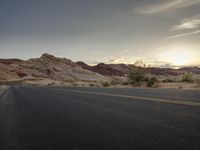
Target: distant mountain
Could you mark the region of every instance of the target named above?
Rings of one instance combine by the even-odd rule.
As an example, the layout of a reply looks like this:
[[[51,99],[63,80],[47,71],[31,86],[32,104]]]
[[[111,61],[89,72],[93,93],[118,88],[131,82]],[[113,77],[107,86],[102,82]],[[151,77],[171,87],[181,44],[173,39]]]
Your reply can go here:
[[[83,62],[76,62],[85,69],[92,70],[90,71],[96,72],[103,75],[114,76],[123,76],[128,73],[128,72],[133,65],[121,64],[107,64],[101,63],[94,66],[90,66],[86,64]],[[180,75],[186,72],[190,72],[198,74],[200,74],[200,68],[198,67],[184,67],[179,69],[165,68],[152,67],[148,67],[147,69],[146,67],[147,72],[148,72],[155,75]]]
[[[192,72],[198,74],[200,74],[200,68],[198,67],[185,67],[178,69],[183,72]]]
[[[123,64],[122,65],[120,64],[116,65],[112,64],[107,64],[101,63],[95,66],[90,66],[84,63],[85,62],[80,62],[80,61],[75,64],[77,64],[81,66],[85,69],[87,69],[94,72],[104,75],[111,76],[124,76],[125,74],[128,70],[128,66]]]
[[[181,72],[177,69],[167,68],[163,68],[149,67],[151,68],[147,68],[147,71],[152,74],[157,75],[170,75],[174,76],[182,74],[182,72]]]

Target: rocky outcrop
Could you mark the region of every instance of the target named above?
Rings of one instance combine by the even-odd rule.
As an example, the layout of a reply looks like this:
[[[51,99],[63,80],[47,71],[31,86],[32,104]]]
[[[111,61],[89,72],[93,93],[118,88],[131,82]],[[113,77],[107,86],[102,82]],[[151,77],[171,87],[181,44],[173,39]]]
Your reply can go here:
[[[7,64],[4,64],[0,63],[0,80],[6,81],[10,81],[17,80],[17,84],[18,83],[20,78],[22,81],[25,77],[29,79],[30,81],[30,78],[37,79],[46,79],[58,81],[71,83],[80,82],[94,82],[98,83],[109,80],[108,78],[104,76],[85,69],[68,59],[64,58],[58,58],[52,55],[47,54],[43,54],[40,58],[28,59],[30,60],[22,61],[18,61]]]

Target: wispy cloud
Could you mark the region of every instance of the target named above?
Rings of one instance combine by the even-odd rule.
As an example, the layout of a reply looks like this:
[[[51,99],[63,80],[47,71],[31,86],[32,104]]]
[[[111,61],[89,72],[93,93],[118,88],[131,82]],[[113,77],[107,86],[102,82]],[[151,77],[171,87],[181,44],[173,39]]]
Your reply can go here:
[[[163,2],[158,2],[158,3],[146,6],[136,9],[133,11],[139,14],[149,14],[165,12],[167,11],[174,10],[182,8],[185,8],[196,4],[200,4],[200,0],[166,0]]]
[[[116,56],[114,57],[124,55],[130,52],[136,50],[132,48],[128,49],[126,49],[120,52],[113,56]]]
[[[200,33],[200,30],[196,30],[198,31],[195,31],[187,33],[180,34],[172,36],[170,36],[163,39],[166,40],[174,39],[182,37],[189,36],[193,35],[198,34]]]
[[[125,56],[133,51],[135,51],[135,49],[131,48],[127,49],[126,49],[119,52],[115,54],[110,57],[109,57],[107,61],[104,62],[108,63],[115,63],[126,62],[127,61]]]
[[[105,63],[112,64],[123,63],[121,62],[126,63],[127,63],[127,59],[124,57],[120,57],[118,58],[112,58],[106,61]]]
[[[174,26],[171,30],[174,31],[186,29],[191,29],[200,27],[200,14],[198,15],[194,15],[193,17],[182,19],[180,22],[180,24]]]
[[[121,51],[106,58],[105,57],[103,62],[109,64],[116,64],[120,63],[129,64],[133,64],[138,60],[143,60],[143,58],[139,56],[142,55],[143,57],[144,53],[143,55],[143,51],[142,49],[130,48],[128,49],[121,50]]]

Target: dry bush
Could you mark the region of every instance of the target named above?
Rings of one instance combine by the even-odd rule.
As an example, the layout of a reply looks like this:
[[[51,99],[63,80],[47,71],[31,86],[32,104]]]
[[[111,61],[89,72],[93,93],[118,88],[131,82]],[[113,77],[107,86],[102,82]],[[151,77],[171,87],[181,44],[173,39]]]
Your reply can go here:
[[[127,81],[122,81],[121,84],[124,85],[129,85],[129,82]]]
[[[151,87],[154,88],[160,88],[162,86],[158,83],[156,83]]]
[[[109,82],[103,82],[102,85],[103,87],[107,87],[111,85],[110,84]]]
[[[165,79],[161,82],[167,83],[170,83],[175,82],[175,81],[169,78]]]
[[[145,81],[146,75],[147,73],[145,69],[145,65],[142,61],[138,61],[131,67],[130,68],[128,74],[129,82],[132,84],[137,84],[143,82],[141,81]]]
[[[159,81],[158,81],[157,77],[153,76],[153,77],[148,78],[147,85],[148,87],[152,87],[156,85]]]
[[[194,75],[190,72],[185,72],[182,76],[182,81],[185,82],[193,82],[192,76]]]
[[[121,84],[121,80],[115,77],[113,77],[111,81],[111,85],[114,85]]]

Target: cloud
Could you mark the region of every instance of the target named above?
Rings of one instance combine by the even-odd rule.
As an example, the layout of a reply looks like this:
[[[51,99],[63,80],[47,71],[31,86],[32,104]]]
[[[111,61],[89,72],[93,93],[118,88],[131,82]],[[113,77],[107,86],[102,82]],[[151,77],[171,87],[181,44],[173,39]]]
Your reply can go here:
[[[193,5],[198,4],[200,3],[200,0],[165,0],[165,2],[159,2],[155,4],[150,5],[139,8],[134,10],[135,13],[142,14],[149,14],[165,12],[167,11],[174,10],[182,8],[185,8]]]
[[[119,56],[124,55],[130,52],[136,50],[132,48],[129,49],[127,49],[120,52],[115,55],[115,56]]]
[[[104,63],[112,64],[123,63],[127,63],[127,59],[124,57],[120,57],[118,58],[114,58],[110,59]]]
[[[193,17],[182,19],[180,22],[180,24],[174,26],[171,30],[174,31],[186,29],[191,29],[200,27],[200,14],[198,15],[194,15]]]
[[[128,54],[136,50],[132,48],[129,49],[127,49],[120,51],[120,52],[113,55],[109,57],[107,61],[104,62],[109,63],[118,63],[125,62],[126,64],[127,60],[127,57],[126,59],[127,55]]]
[[[182,37],[189,36],[193,35],[198,34],[200,33],[200,30],[196,30],[198,31],[195,31],[187,33],[180,34],[172,36],[170,36],[163,39],[166,40],[174,39]]]

